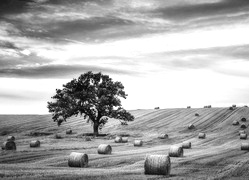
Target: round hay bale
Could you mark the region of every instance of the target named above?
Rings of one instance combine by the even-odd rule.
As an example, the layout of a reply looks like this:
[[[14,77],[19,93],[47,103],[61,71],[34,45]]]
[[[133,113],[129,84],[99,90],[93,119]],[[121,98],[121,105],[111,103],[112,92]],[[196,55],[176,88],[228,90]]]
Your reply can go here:
[[[171,164],[170,157],[166,155],[147,155],[145,159],[144,167],[145,173],[146,174],[160,175],[164,175],[168,177],[170,176],[171,166]]]
[[[121,143],[122,141],[122,137],[117,136],[114,141],[116,142],[114,143]]]
[[[66,134],[72,134],[72,129],[67,129],[66,132]]]
[[[247,139],[247,134],[243,133],[240,134],[240,139]]]
[[[137,140],[139,139],[135,140],[134,141],[134,146],[142,146],[143,145],[143,141],[141,140]]]
[[[15,137],[13,136],[8,136],[7,139],[7,141],[15,141]]]
[[[2,146],[2,150],[16,150],[16,145],[14,141],[7,141],[3,143]]]
[[[237,106],[235,104],[231,106],[234,108]]]
[[[91,141],[91,138],[89,136],[85,136],[85,141]]]
[[[157,137],[160,139],[167,139],[168,138],[168,134],[161,134]]]
[[[183,155],[183,148],[180,146],[171,146],[169,150],[169,156],[172,157],[182,157]]]
[[[242,143],[241,146],[241,150],[249,150],[249,143]]]
[[[246,118],[243,117],[242,119],[241,117],[241,121],[246,122]]]
[[[191,147],[191,142],[183,142],[182,144],[182,148],[185,149],[190,149]]]
[[[127,143],[128,141],[128,137],[123,137],[121,138],[122,142],[123,143]]]
[[[233,107],[229,107],[229,110],[234,110],[234,108]]]
[[[233,125],[239,125],[239,122],[236,120],[234,120],[232,124]]]
[[[40,147],[40,141],[38,140],[34,140],[30,142],[30,147]]]
[[[87,167],[88,165],[88,155],[83,153],[72,152],[69,156],[68,162],[68,166],[71,167]]]
[[[199,114],[197,113],[195,113],[195,116],[199,116]]]
[[[187,108],[191,108],[191,106],[187,106]]]
[[[239,136],[241,134],[245,134],[245,130],[240,130],[239,132]]]
[[[201,139],[205,139],[206,138],[206,134],[204,133],[199,133],[198,138]]]
[[[100,144],[98,147],[98,154],[111,154],[112,150],[112,147],[110,145],[104,144]]]
[[[246,124],[242,123],[240,127],[244,129],[247,128]]]
[[[61,134],[56,133],[54,137],[56,138],[54,139],[62,139],[62,138]]]
[[[189,124],[188,129],[194,129],[195,128],[194,124]]]

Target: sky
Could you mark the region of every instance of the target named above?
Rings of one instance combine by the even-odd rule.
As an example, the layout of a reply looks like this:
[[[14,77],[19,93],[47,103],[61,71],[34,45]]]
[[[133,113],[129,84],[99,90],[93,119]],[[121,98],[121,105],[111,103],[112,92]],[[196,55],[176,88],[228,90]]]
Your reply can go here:
[[[155,107],[166,108],[184,108],[188,106],[199,108],[209,104],[215,107],[227,107],[233,104],[240,106],[249,105],[249,0],[107,0],[0,0],[0,114],[48,114],[47,103],[55,93],[55,89],[84,73],[89,71],[98,72],[109,75],[113,80],[122,82],[128,95],[127,99],[122,100],[123,107],[128,110],[137,109],[151,109]]]

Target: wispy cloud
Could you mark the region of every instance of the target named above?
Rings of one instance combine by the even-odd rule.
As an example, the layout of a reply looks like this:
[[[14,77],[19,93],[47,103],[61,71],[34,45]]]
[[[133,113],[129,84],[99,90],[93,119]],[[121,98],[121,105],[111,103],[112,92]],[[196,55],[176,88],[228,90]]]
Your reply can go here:
[[[24,12],[26,12],[28,7],[29,7],[28,3],[33,2],[35,1],[31,0],[1,0],[0,3],[0,17],[1,15],[10,14],[18,14]]]
[[[25,1],[21,1],[13,0],[13,3],[5,3],[5,7],[9,7],[1,15],[5,25],[1,27],[3,43],[0,44],[3,56],[7,56],[0,63],[9,69],[2,69],[2,75],[14,73],[14,76],[18,76],[23,77],[27,72],[23,69],[19,69],[14,67],[16,60],[20,59],[19,63],[16,63],[17,66],[30,66],[40,72],[33,76],[37,78],[42,77],[42,69],[46,75],[47,66],[53,67],[53,64],[74,64],[87,65],[93,69],[99,69],[99,67],[94,68],[94,60],[101,66],[112,63],[131,64],[131,60],[140,61],[135,65],[141,65],[144,61],[149,62],[150,58],[155,58],[154,63],[161,62],[168,65],[184,68],[194,68],[205,67],[201,64],[215,64],[215,62],[207,59],[220,58],[220,54],[215,53],[216,49],[222,49],[234,56],[246,58],[246,50],[236,50],[226,51],[230,47],[238,46],[245,49],[249,41],[246,35],[248,28],[247,24],[248,16],[247,12],[248,2],[244,0],[233,1],[229,0],[198,1],[194,0],[162,1],[163,0],[149,1],[143,1],[139,0],[123,2],[112,0],[103,2],[99,0],[91,1],[51,1],[47,0]],[[14,13],[10,9],[20,8],[21,10]],[[12,62],[7,62],[6,59],[10,59],[13,55]],[[181,53],[185,51],[190,53],[188,55]],[[236,24],[230,25],[232,20]],[[108,57],[119,57],[116,59]],[[67,69],[72,69],[71,65]],[[155,56],[150,54],[158,54]],[[224,52],[222,57],[225,57]]]
[[[7,49],[18,49],[20,48],[16,47],[14,43],[6,41],[0,41],[0,48]]]
[[[230,0],[219,0],[221,1],[212,2],[196,3],[196,1],[193,1],[193,3],[185,4],[181,5],[177,4],[176,6],[167,7],[159,8],[154,10],[154,13],[158,13],[158,15],[167,19],[177,20],[181,21],[185,21],[190,19],[204,17],[210,17],[220,15],[225,15],[233,13],[237,13],[239,11],[247,10],[249,6],[249,2],[246,0],[240,0],[236,1]]]
[[[196,104],[201,101],[228,102],[225,98],[219,98],[226,89],[232,89],[227,95],[233,100],[237,97],[241,100],[235,92],[244,92],[249,86],[243,82],[248,78],[249,38],[248,34],[249,26],[249,2],[245,0],[145,0],[129,0],[125,1],[115,0],[1,0],[0,5],[0,80],[7,78],[13,83],[27,79],[34,84],[34,79],[54,81],[46,86],[48,95],[51,91],[52,85],[59,80],[74,78],[87,71],[101,71],[119,78],[126,83],[132,98],[132,108],[139,107],[137,97],[143,101],[144,96],[151,93],[158,94],[158,99],[163,99],[162,96],[172,102],[181,104],[175,100],[181,94],[181,100],[186,102],[197,95]],[[20,99],[15,92],[9,91],[10,85],[7,80],[3,82],[6,88],[2,93],[1,98]],[[227,84],[232,79],[237,82],[238,90]],[[205,79],[201,86],[195,85],[199,78]],[[203,91],[212,92],[207,97],[203,98]],[[149,100],[156,103],[158,101],[154,97]],[[212,87],[218,87],[217,93]],[[167,82],[167,87],[160,82]],[[154,91],[156,86],[159,93]],[[187,87],[186,92],[181,91]],[[148,88],[148,83],[153,84]],[[172,95],[167,97],[167,93]]]
[[[38,94],[39,93],[35,94],[32,92],[27,92],[23,93],[17,92],[0,92],[0,99],[2,100],[17,101],[15,100],[21,101],[25,101],[29,100],[30,101],[34,101],[35,99],[35,97],[40,97],[38,95]],[[32,97],[30,93],[34,94],[32,95]],[[40,98],[36,98],[38,99]]]
[[[131,75],[137,73],[132,71],[127,70],[117,69],[105,67],[77,65],[58,65],[52,64],[54,65],[48,65],[28,66],[16,68],[10,68],[0,69],[0,77],[10,77],[29,78],[31,79],[36,78],[40,78],[44,79],[45,78],[55,79],[66,78],[70,77],[71,78],[79,76],[79,75],[88,71],[99,72],[101,72],[109,74],[118,74]]]
[[[1,14],[2,24],[0,31],[1,37],[0,50],[2,69],[2,75],[25,76],[30,72],[34,78],[40,78],[42,71],[47,74],[47,67],[54,67],[54,64],[62,64],[64,69],[69,64],[67,72],[72,73],[69,69],[79,64],[81,70],[84,65],[96,70],[101,66],[105,67],[109,63],[109,69],[114,67],[110,64],[120,63],[125,67],[132,64],[132,59],[138,61],[135,65],[140,66],[143,62],[148,63],[152,57],[154,62],[169,65],[173,67],[190,68],[208,67],[201,64],[216,64],[212,59],[220,57],[224,61],[226,56],[247,59],[247,47],[249,41],[247,37],[248,27],[248,11],[249,3],[245,0],[234,1],[230,0],[199,1],[193,0],[164,1],[160,0],[150,1],[137,0],[124,2],[114,0],[109,0],[104,2],[100,0],[90,1],[57,1],[45,0],[23,1],[14,0],[2,3],[2,7],[7,7]],[[95,69],[94,61],[99,62]],[[38,73],[31,73],[33,68]],[[21,10],[13,12],[17,7]],[[53,73],[58,77],[61,73]],[[241,49],[234,49],[229,47],[236,47]],[[108,57],[119,57],[114,59]]]

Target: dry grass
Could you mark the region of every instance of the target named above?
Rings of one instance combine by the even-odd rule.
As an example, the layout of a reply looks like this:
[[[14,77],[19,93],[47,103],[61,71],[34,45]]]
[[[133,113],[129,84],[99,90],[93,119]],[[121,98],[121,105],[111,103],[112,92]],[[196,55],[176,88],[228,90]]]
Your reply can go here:
[[[247,159],[248,154],[248,150],[240,150],[242,140],[239,140],[238,135],[239,128],[230,124],[235,119],[240,119],[249,113],[249,108],[243,107],[238,107],[232,111],[227,108],[202,108],[198,109],[194,108],[188,109],[184,108],[178,109],[144,110],[131,111],[136,118],[134,122],[130,122],[128,126],[120,126],[119,122],[112,119],[107,123],[101,133],[117,134],[122,133],[130,134],[128,143],[116,143],[112,140],[102,137],[95,138],[88,142],[76,137],[83,132],[92,132],[92,127],[79,117],[70,119],[59,127],[52,121],[50,116],[0,116],[1,130],[9,131],[8,135],[16,136],[17,151],[0,151],[0,177],[4,179],[114,179],[164,179],[166,176],[150,175],[144,174],[144,159],[146,154],[163,155],[168,154],[170,146],[175,144],[178,145],[185,141],[192,143],[192,148],[184,150],[184,158],[172,158],[172,162],[171,175],[169,179],[232,179],[235,177],[238,179],[248,179],[248,175],[249,163]],[[71,152],[88,154],[89,158],[88,168],[68,168],[68,157]],[[30,131],[37,132],[47,132],[54,133],[50,135],[38,137],[42,144],[41,148],[29,148],[30,141],[34,140],[34,137],[25,135]],[[112,155],[108,156],[104,155],[99,155],[96,150],[100,144],[110,144],[113,149]],[[171,137],[160,141],[157,137],[159,132],[167,132]],[[144,145],[139,148],[134,147],[133,141],[138,138],[143,139]],[[195,137],[200,132],[208,132],[208,138],[201,140]],[[71,135],[66,137],[65,132],[70,126],[75,132]],[[63,139],[55,139],[53,135],[57,133],[65,134]],[[196,128],[190,131],[186,128],[190,124],[195,124]],[[201,118],[192,116],[196,112],[201,113]],[[0,137],[1,142],[6,141],[7,135]]]

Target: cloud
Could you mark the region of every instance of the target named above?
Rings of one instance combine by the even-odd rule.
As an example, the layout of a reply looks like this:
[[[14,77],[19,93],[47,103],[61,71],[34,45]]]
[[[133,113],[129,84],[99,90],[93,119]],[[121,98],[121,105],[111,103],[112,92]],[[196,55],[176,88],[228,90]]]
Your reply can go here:
[[[218,72],[227,75],[246,77],[248,77],[248,70],[249,55],[248,57],[249,44],[244,45],[219,47],[204,48],[196,49],[180,50],[169,52],[163,52],[157,53],[147,54],[136,59],[136,62],[144,63],[148,63],[148,67],[158,66],[153,68],[159,71],[188,71],[203,70]]]
[[[232,59],[237,60],[241,61],[239,60],[249,61],[249,42],[248,44],[225,46],[227,47],[217,47],[198,49],[190,50],[167,53],[161,54],[161,56],[163,56],[167,54],[169,55],[169,54],[173,55],[176,54],[180,57],[185,57],[191,55],[196,56],[198,60],[198,56],[205,56],[211,60],[209,61],[216,61],[218,62],[220,60],[230,60]]]
[[[99,72],[101,72],[109,74],[118,74],[129,75],[137,73],[128,70],[124,70],[116,68],[116,69],[112,68],[96,66],[73,65],[43,65],[41,66],[34,66],[28,67],[12,68],[0,69],[0,77],[15,77],[22,78],[39,79],[39,78],[43,79],[70,78],[76,77],[88,71]]]
[[[47,24],[46,25],[46,30],[48,34],[54,36],[52,37],[57,37],[64,38],[69,37],[77,40],[90,38],[94,39],[98,39],[106,35],[99,33],[97,34],[93,32],[104,30],[102,29],[109,29],[110,32],[112,30],[108,28],[116,28],[114,27],[122,28],[122,26],[125,26],[130,25],[134,22],[128,20],[124,20],[119,18],[113,17],[94,17],[89,19],[81,20],[62,21],[58,21],[55,23],[51,22]]]
[[[14,43],[6,41],[1,41],[0,39],[0,48],[13,49],[19,49]]]
[[[26,66],[30,66],[39,65],[51,62],[52,60],[44,58],[38,56],[34,53],[32,53],[28,55],[24,55],[22,52],[16,51],[14,52],[18,55],[16,56],[11,56],[1,55],[1,49],[0,51],[0,70],[5,69],[14,69],[18,67]]]
[[[217,64],[218,65],[213,68],[214,71],[219,73],[231,76],[236,76],[240,77],[249,78],[249,70],[248,72],[249,66],[249,61],[239,60],[231,60],[229,61],[224,62],[226,63],[221,63],[221,62]],[[246,79],[245,79],[246,81],[248,80]]]
[[[13,13],[3,13],[2,19],[16,28],[7,31],[9,35],[24,36],[30,38],[38,38],[47,39],[51,41],[56,41],[60,42],[63,38],[67,38],[89,42],[95,42],[99,40],[111,39],[113,37],[123,36],[125,34],[125,30],[129,30],[129,27],[133,27],[134,23],[131,19],[124,18],[117,16],[117,11],[110,6],[108,6],[108,1],[100,1],[97,0],[93,1],[48,1],[42,2],[36,1],[36,3],[27,3],[23,8],[25,11]],[[128,34],[133,35],[131,29]],[[140,34],[137,31],[136,35]]]
[[[34,96],[35,97],[34,95],[31,99],[30,94],[26,93],[26,96],[23,92],[22,94],[19,92],[0,92],[0,99],[15,100],[16,102],[16,100],[20,101],[21,100],[25,101],[30,100],[34,100]]]
[[[40,2],[47,4],[53,4],[57,5],[64,4],[71,4],[76,3],[76,4],[80,3],[93,2],[98,4],[102,4],[104,5],[108,3],[112,2],[112,0],[43,0]],[[38,1],[39,3],[39,0]]]
[[[214,65],[218,58],[224,59],[224,57],[247,58],[247,51],[244,47],[236,50],[228,47],[242,45],[248,43],[246,36],[248,27],[240,23],[227,26],[221,26],[230,21],[238,22],[238,17],[242,16],[246,19],[245,9],[249,3],[245,0],[240,0],[236,1],[228,0],[199,1],[193,0],[164,1],[160,0],[150,1],[139,1],[141,0],[122,2],[114,0],[106,1],[96,0],[92,1],[88,0],[81,1],[51,0],[37,0],[33,2],[29,1],[19,2],[23,10],[13,14],[5,12],[4,20],[10,24],[11,29],[4,29],[7,33],[8,38],[3,45],[0,44],[0,49],[11,47],[19,47],[20,51],[10,52],[3,51],[9,53],[9,57],[0,60],[2,67],[2,77],[7,74],[17,77],[31,77],[31,73],[35,77],[39,78],[44,76],[41,71],[47,72],[54,71],[51,76],[60,76],[65,77],[65,75],[58,70],[54,69],[55,65],[43,65],[49,63],[60,64],[73,62],[77,64],[77,60],[81,59],[78,68],[74,68],[78,65],[64,66],[60,67],[69,74],[73,73],[69,69],[74,69],[78,72],[85,67],[90,66],[86,69],[97,69],[104,68],[109,63],[109,69],[113,69],[112,63],[123,65],[124,69],[134,65],[131,61],[140,60],[135,65],[137,69],[143,62],[148,63],[150,57],[154,58],[151,64],[158,65],[155,63],[163,64],[164,67],[174,67],[190,69],[209,68]],[[95,67],[93,63],[89,63],[90,60],[96,60],[101,63]],[[205,28],[196,27],[195,22],[202,24]],[[110,57],[118,57],[119,61],[113,58],[107,59]],[[15,52],[19,56],[13,58]],[[232,17],[225,20],[222,17]],[[220,28],[216,29],[219,23]],[[7,63],[7,59],[12,60]],[[182,53],[187,51],[191,53]],[[166,56],[162,56],[165,52]],[[150,54],[158,54],[155,56]],[[234,15],[239,12],[240,14]]]
[[[249,3],[247,0],[235,0],[237,1],[231,0],[222,0],[224,1],[220,1],[211,3],[189,4],[179,5],[168,7],[158,8],[152,11],[152,13],[158,14],[158,16],[168,19],[179,21],[185,21],[190,19],[203,17],[208,16],[215,16],[220,14],[224,14],[235,13],[239,11],[246,10],[248,9]]]
[[[28,6],[30,5],[28,4],[35,1],[32,0],[1,0],[0,3],[0,19],[2,15],[9,14],[18,14],[26,11]]]
[[[14,26],[16,30],[8,31],[9,35],[13,34],[13,31],[17,31],[20,33],[14,35],[35,39],[46,39],[51,42],[65,43],[64,38],[81,41],[85,43],[100,43],[104,41],[111,41],[136,37],[141,37],[144,35],[169,32],[180,32],[186,29],[195,28],[198,26],[205,27],[215,25],[215,26],[227,23],[231,23],[231,19],[235,19],[233,23],[239,22],[237,18],[227,16],[239,12],[247,12],[248,4],[246,0],[230,1],[232,0],[214,1],[201,1],[189,0],[167,1],[157,0],[152,2],[139,0],[123,2],[112,0],[105,1],[99,0],[70,1],[66,0],[37,0],[32,3],[29,1],[18,1],[22,6],[23,11],[18,11],[13,14],[5,14],[4,20]]]

